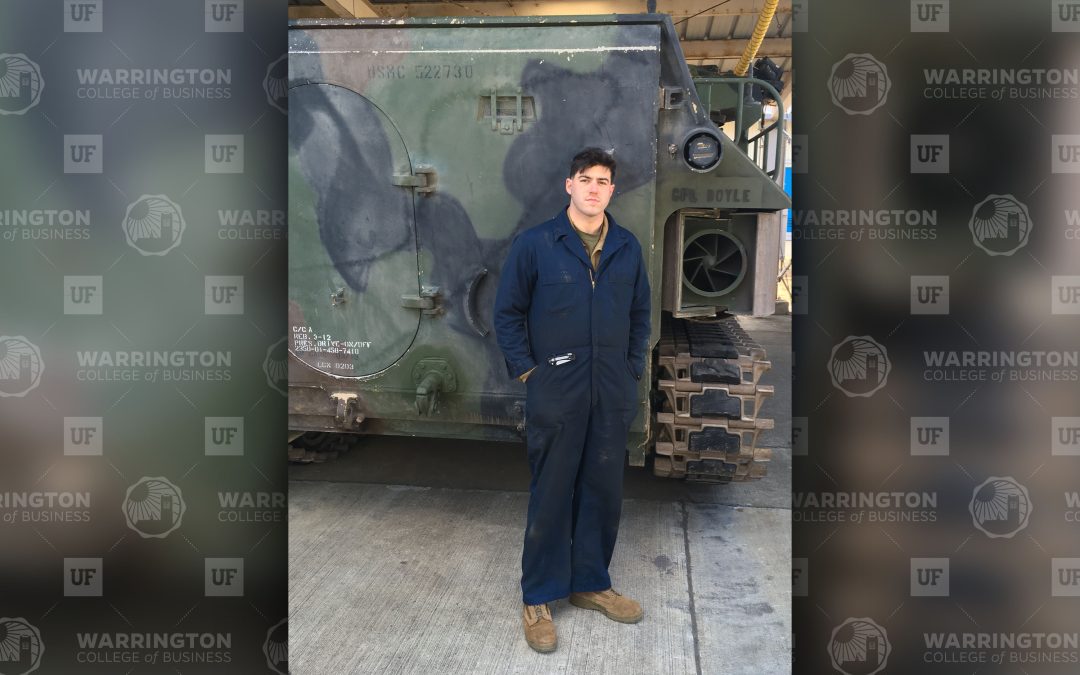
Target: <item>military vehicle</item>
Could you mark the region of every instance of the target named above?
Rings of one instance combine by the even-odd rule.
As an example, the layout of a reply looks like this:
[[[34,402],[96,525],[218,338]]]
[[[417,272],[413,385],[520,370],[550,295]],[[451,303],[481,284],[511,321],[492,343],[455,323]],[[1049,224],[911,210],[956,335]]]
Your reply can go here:
[[[773,424],[759,414],[772,389],[758,382],[770,364],[739,326],[735,314],[774,313],[780,224],[778,211],[791,206],[781,184],[784,168],[783,118],[761,130],[761,90],[780,100],[770,83],[750,77],[702,76],[696,89],[668,15],[292,21],[289,32],[289,429],[299,446],[333,446],[340,434],[386,434],[522,441],[525,385],[508,376],[492,330],[492,306],[502,264],[515,233],[548,219],[569,203],[563,185],[571,156],[588,145],[610,150],[617,161],[616,193],[608,210],[641,242],[651,279],[653,359],[640,386],[640,407],[629,437],[629,464],[643,467],[650,455],[656,475],[722,482],[762,477],[770,451],[756,447],[757,434]],[[730,139],[714,122],[735,126]]]

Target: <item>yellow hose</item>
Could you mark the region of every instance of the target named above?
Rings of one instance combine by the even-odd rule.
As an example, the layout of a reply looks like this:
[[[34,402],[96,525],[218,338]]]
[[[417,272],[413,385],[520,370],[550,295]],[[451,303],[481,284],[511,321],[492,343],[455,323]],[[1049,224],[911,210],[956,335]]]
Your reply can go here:
[[[741,77],[745,75],[765,36],[780,0],[766,0],[758,19],[749,43],[746,47],[734,72],[736,76]]]

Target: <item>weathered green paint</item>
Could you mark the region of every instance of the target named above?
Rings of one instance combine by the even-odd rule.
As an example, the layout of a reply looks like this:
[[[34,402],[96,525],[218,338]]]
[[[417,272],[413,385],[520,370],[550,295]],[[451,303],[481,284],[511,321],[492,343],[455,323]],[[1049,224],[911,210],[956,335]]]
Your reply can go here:
[[[668,17],[661,15],[624,16],[292,22],[290,33],[290,428],[349,431],[335,426],[333,393],[355,393],[366,422],[356,431],[511,440],[518,437],[524,411],[524,386],[508,378],[490,326],[494,291],[505,254],[515,233],[549,218],[568,202],[562,183],[572,154],[589,144],[613,150],[619,166],[611,212],[643,244],[653,289],[653,339],[659,336],[664,224],[676,209],[705,206],[747,212],[787,208],[788,198],[722,133],[723,159],[710,173],[694,173],[666,148],[699,127],[716,131],[698,100]],[[437,411],[430,417],[417,414],[413,365],[425,358],[444,358],[455,371],[457,390],[440,396]],[[631,430],[631,461],[643,464],[650,433],[651,366],[641,384],[641,408]],[[519,94],[532,116],[504,127],[483,114],[494,90],[497,109],[515,116]],[[350,343],[351,353],[301,351],[305,335]],[[403,306],[401,296],[413,296],[415,305],[430,287],[438,287],[436,313]],[[401,186],[411,172],[423,181],[425,167],[434,172],[433,191]],[[682,88],[684,103],[674,110],[661,107],[661,89]],[[686,203],[690,194],[714,197],[710,204]]]

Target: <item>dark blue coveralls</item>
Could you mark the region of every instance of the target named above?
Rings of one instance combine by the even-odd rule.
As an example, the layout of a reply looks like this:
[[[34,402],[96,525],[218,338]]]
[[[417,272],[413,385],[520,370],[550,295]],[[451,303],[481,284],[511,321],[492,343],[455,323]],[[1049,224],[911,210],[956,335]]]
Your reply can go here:
[[[514,240],[501,274],[494,310],[494,328],[511,378],[537,367],[526,380],[526,444],[532,476],[522,562],[523,603],[535,605],[566,597],[572,592],[600,591],[612,587],[608,569],[618,533],[627,432],[636,414],[636,388],[645,368],[650,330],[650,288],[639,241],[608,214],[608,230],[595,271],[585,249],[563,209],[556,217],[521,233]]]

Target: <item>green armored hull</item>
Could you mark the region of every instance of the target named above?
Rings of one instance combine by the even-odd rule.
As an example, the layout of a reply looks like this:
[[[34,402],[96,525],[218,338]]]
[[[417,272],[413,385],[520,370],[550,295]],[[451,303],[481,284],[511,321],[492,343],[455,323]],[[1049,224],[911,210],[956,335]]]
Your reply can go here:
[[[609,149],[618,161],[616,193],[609,211],[643,244],[652,283],[654,360],[641,384],[639,413],[630,430],[630,462],[639,466],[655,450],[657,474],[721,480],[760,477],[767,454],[753,446],[757,431],[768,426],[757,414],[768,389],[756,383],[767,362],[732,324],[695,344],[726,348],[721,356],[690,353],[685,323],[715,316],[718,311],[771,313],[775,295],[778,210],[790,206],[781,186],[713,125],[695,90],[669,19],[663,14],[567,18],[380,20],[310,20],[291,23],[289,34],[289,396],[290,430],[522,440],[525,385],[508,378],[491,328],[494,294],[505,255],[515,234],[554,215],[569,200],[562,186],[570,157],[586,145]]]

